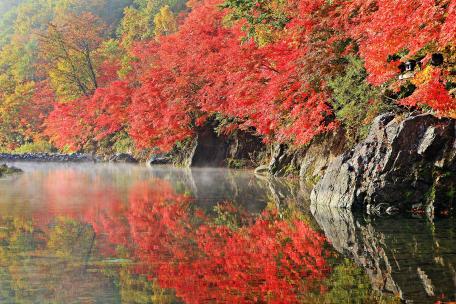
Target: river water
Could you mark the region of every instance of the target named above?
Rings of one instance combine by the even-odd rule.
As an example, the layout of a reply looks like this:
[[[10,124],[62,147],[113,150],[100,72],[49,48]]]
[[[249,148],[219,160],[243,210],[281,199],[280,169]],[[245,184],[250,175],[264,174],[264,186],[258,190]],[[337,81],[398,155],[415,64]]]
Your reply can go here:
[[[309,207],[307,194],[293,181],[259,179],[250,172],[219,169],[180,169],[165,167],[150,168],[132,165],[86,164],[50,164],[16,163],[25,173],[0,180],[0,303],[401,303],[432,303],[456,300],[456,219],[428,219],[410,216],[375,217],[343,211]]]

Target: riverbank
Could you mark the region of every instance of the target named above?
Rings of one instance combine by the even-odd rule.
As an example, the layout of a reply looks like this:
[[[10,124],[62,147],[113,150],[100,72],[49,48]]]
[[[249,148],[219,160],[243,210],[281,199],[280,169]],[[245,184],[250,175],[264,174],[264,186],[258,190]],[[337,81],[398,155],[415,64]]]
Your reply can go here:
[[[0,153],[0,162],[24,162],[22,161],[30,162],[95,162],[100,160],[96,157],[88,154],[76,153],[71,154],[53,153],[26,153],[22,154],[4,153]]]
[[[183,165],[191,167],[205,166],[204,159],[217,160],[209,162],[210,166],[227,166],[234,163],[243,164],[248,156],[257,155],[248,163],[257,165],[256,174],[266,177],[299,177],[303,189],[311,194],[312,205],[348,209],[358,209],[370,213],[380,214],[402,212],[410,212],[435,216],[444,216],[455,213],[456,173],[456,121],[452,119],[441,119],[429,114],[412,113],[404,114],[387,113],[376,117],[366,138],[356,143],[350,143],[342,129],[338,129],[315,138],[307,146],[296,148],[283,144],[274,144],[266,145],[251,135],[247,137],[220,137],[206,128],[198,134],[190,145],[183,147],[176,153],[151,159],[175,164],[176,155],[185,155]],[[233,153],[233,151],[246,151],[240,154]]]
[[[254,173],[265,178],[272,177],[299,177],[302,190],[311,194],[312,205],[351,209],[359,209],[369,213],[380,213],[413,212],[431,216],[440,215],[444,216],[455,212],[456,172],[456,121],[451,119],[440,119],[428,114],[415,113],[404,115],[388,113],[377,117],[374,121],[366,138],[355,145],[349,143],[343,129],[337,129],[315,138],[307,146],[295,148],[282,144],[264,144],[260,138],[248,132],[237,132],[231,135],[221,135],[215,132],[217,125],[206,125],[201,128],[193,139],[177,147],[170,153],[150,156],[146,162],[150,165],[161,165],[166,164],[184,167],[224,167],[240,169],[257,168]],[[127,153],[120,153],[109,156],[98,156],[83,153],[65,154],[40,153],[10,154],[2,153],[0,157],[0,162],[95,162],[136,163],[144,160],[148,157],[137,158]]]

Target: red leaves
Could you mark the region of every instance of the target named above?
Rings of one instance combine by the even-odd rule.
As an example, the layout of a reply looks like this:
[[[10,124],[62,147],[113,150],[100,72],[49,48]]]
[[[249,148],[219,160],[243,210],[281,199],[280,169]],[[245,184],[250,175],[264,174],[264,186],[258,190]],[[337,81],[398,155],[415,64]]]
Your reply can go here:
[[[449,93],[442,82],[441,77],[441,71],[438,70],[434,72],[430,81],[419,87],[417,89],[411,96],[401,101],[402,104],[409,106],[413,106],[426,105],[431,107],[435,111],[437,115],[442,116],[448,116],[456,118],[456,99],[449,95]]]
[[[94,137],[98,140],[121,130],[127,130],[139,148],[157,147],[167,151],[177,142],[193,136],[195,127],[202,125],[208,117],[218,113],[237,122],[226,127],[226,131],[242,128],[253,129],[267,141],[291,142],[297,145],[305,144],[315,136],[333,127],[326,119],[332,113],[328,103],[332,94],[325,84],[326,80],[340,74],[345,68],[340,59],[359,48],[359,55],[364,59],[369,81],[377,86],[397,77],[399,60],[392,55],[402,55],[404,60],[428,47],[438,51],[454,44],[456,1],[413,0],[363,1],[358,0],[336,1],[288,1],[283,7],[284,13],[291,20],[277,38],[261,48],[251,41],[240,43],[244,35],[240,27],[247,21],[243,20],[228,27],[224,25],[225,12],[218,7],[222,0],[194,1],[192,9],[175,34],[161,37],[158,41],[143,42],[135,45],[132,52],[138,58],[133,63],[131,74],[122,82],[114,81],[116,64],[106,65],[100,73],[100,83],[106,83],[105,88],[98,89],[93,97],[58,107],[48,120],[48,132],[59,146],[69,144],[79,148],[84,139]],[[439,115],[453,115],[454,98],[445,93],[444,85],[451,78],[441,76],[438,83],[420,84],[414,96],[402,103],[427,105],[436,110]],[[68,131],[73,126],[79,126],[83,134]],[[81,108],[80,103],[84,103],[88,109]]]
[[[450,43],[454,43],[455,11],[455,1],[442,1],[438,3],[433,0],[406,0],[392,1],[372,1],[363,4],[356,1],[341,2],[340,6],[337,10],[340,24],[353,38],[359,40],[360,48],[360,54],[365,60],[370,82],[377,85],[382,84],[398,74],[397,62],[388,62],[388,57],[407,50],[410,57],[426,46],[437,42],[440,49]]]
[[[101,88],[97,90],[91,99],[87,107],[94,125],[96,126],[94,131],[96,135],[95,139],[99,140],[109,135],[119,131],[127,126],[128,122],[128,110],[131,102],[130,98],[132,91],[128,83],[120,81],[115,81],[106,88]]]
[[[58,147],[63,148],[67,147],[76,151],[82,148],[91,136],[91,132],[92,128],[86,124],[84,120],[87,116],[87,107],[88,99],[82,98],[66,103],[56,103],[53,110],[46,120],[46,135],[48,135],[53,143]]]
[[[300,82],[297,70],[298,59],[302,52],[292,40],[283,40],[259,49],[254,43],[239,44],[243,34],[237,26],[228,29],[221,24],[224,14],[214,5],[217,1],[206,1],[192,11],[177,34],[162,38],[159,47],[153,55],[156,59],[151,69],[147,71],[140,88],[134,98],[132,135],[141,146],[158,146],[169,149],[174,142],[191,135],[194,126],[200,124],[208,114],[217,113],[236,118],[240,121],[240,128],[254,127],[260,135],[282,141],[293,140],[300,144],[308,141],[315,135],[325,130],[323,121],[329,110],[323,106],[326,101],[317,97],[318,102],[306,100],[314,95],[311,89],[307,94],[301,93],[306,84]],[[307,123],[298,123],[303,119]]]

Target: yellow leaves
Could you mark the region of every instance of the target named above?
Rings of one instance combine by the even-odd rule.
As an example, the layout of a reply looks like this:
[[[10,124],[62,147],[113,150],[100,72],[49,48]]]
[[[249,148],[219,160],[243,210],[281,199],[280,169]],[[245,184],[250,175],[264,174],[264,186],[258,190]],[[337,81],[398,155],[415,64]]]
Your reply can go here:
[[[70,62],[61,60],[55,63],[55,65],[48,72],[52,87],[57,95],[61,101],[67,101],[72,100],[81,96],[81,91],[77,84],[73,81],[71,81],[71,75],[81,73],[83,72],[81,71],[78,72],[78,66],[73,66]],[[77,70],[73,70],[74,67]]]
[[[152,37],[153,32],[152,30],[150,16],[144,12],[131,7],[127,7],[124,11],[124,16],[121,22],[120,27],[120,33],[122,36],[122,42],[125,47],[131,46],[134,41],[139,40],[143,40]]]
[[[18,84],[15,88],[14,93],[5,96],[0,105],[0,116],[3,120],[2,123],[8,121],[12,121],[17,119],[16,115],[17,115],[20,106],[24,104],[32,97],[33,91],[35,85],[34,82],[29,82],[22,84]]]
[[[411,83],[418,87],[419,86],[426,83],[430,81],[432,77],[434,69],[432,66],[428,65],[422,70],[417,72],[414,77],[411,81]]]
[[[177,31],[177,23],[176,19],[174,15],[169,8],[169,6],[165,5],[160,9],[159,13],[156,14],[154,18],[154,22],[155,26],[154,33],[157,37],[163,35],[167,35],[173,33]]]

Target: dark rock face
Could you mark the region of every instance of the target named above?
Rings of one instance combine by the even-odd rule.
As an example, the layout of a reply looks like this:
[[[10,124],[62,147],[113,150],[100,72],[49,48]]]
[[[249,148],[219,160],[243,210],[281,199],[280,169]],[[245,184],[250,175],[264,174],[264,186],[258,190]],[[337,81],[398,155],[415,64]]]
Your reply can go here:
[[[138,161],[131,155],[127,153],[120,153],[113,155],[109,160],[110,162],[121,163],[138,163]]]
[[[392,114],[384,114],[375,119],[367,139],[359,144],[353,149],[344,153],[335,159],[328,167],[323,177],[312,191],[311,198],[312,204],[346,208],[361,207],[373,212],[389,210],[393,207],[402,210],[412,210],[442,213],[447,213],[453,209],[454,203],[454,189],[456,189],[456,138],[455,121],[450,119],[439,119],[429,114],[412,115],[402,120]]]
[[[186,167],[255,167],[258,156],[265,151],[265,147],[260,138],[248,132],[239,131],[230,136],[220,135],[215,132],[216,125],[212,124],[207,125],[199,128],[194,139],[188,142],[183,146],[167,155],[159,155],[149,163],[153,164],[172,163],[182,165]]]
[[[323,230],[328,240],[337,251],[350,258],[365,269],[366,273],[370,278],[374,288],[382,292],[395,294],[408,303],[435,303],[443,294],[446,300],[452,301],[456,300],[454,291],[456,290],[456,257],[452,248],[456,223],[454,218],[440,219],[431,224],[427,218],[416,218],[396,216],[380,217],[370,217],[364,214],[355,214],[346,209],[312,205],[311,209],[314,217],[318,224]],[[396,229],[398,221],[403,229]]]
[[[209,126],[200,129],[197,135],[196,142],[193,153],[191,157],[190,166],[193,167],[223,167],[225,166],[229,144],[227,136],[220,136],[216,134],[213,127]]]
[[[24,162],[93,162],[100,161],[95,157],[88,154],[82,154],[78,153],[68,154],[46,153],[36,153],[14,154],[0,153],[0,161],[9,162],[17,162],[15,161]]]

